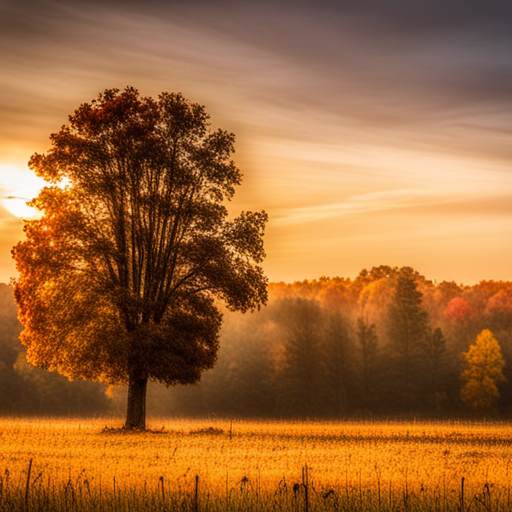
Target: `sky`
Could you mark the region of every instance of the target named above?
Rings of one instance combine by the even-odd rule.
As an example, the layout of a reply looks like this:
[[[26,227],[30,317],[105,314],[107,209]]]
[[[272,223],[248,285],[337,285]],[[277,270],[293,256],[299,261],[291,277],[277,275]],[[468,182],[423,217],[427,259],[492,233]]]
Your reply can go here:
[[[270,219],[265,237],[267,257],[263,267],[271,281],[292,281],[329,276],[355,277],[361,269],[380,265],[411,266],[431,280],[472,284],[485,279],[512,280],[512,3],[508,1],[408,0],[276,0],[269,2],[174,0],[119,1],[0,0],[0,283],[17,276],[9,250],[23,236],[21,219],[32,214],[24,208],[25,198],[34,197],[43,184],[26,166],[31,154],[49,150],[49,135],[66,123],[69,114],[107,88],[134,86],[144,95],[156,96],[163,91],[181,92],[186,98],[206,106],[213,125],[237,134],[235,160],[245,177],[231,205],[232,212],[266,209]]]

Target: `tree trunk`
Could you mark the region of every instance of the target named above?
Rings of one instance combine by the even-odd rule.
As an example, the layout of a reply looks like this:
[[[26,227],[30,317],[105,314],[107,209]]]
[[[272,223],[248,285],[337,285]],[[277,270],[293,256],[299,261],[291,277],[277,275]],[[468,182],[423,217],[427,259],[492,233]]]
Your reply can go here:
[[[144,430],[146,421],[146,394],[148,378],[146,377],[130,377],[128,390],[127,413],[126,417],[125,428],[132,429],[137,429]]]

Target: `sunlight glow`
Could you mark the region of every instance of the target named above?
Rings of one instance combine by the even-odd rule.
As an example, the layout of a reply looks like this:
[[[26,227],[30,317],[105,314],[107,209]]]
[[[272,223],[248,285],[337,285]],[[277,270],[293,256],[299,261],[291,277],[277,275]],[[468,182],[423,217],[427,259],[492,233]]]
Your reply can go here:
[[[2,202],[5,208],[11,213],[15,216],[22,219],[29,219],[37,216],[37,210],[27,205],[27,201],[26,198],[21,198],[14,196],[8,196],[2,198]]]
[[[0,164],[0,182],[1,204],[4,208],[17,217],[27,219],[37,217],[38,213],[36,209],[25,204],[38,195],[40,190],[45,184],[44,180],[35,176],[34,173],[27,168],[23,169],[13,164]]]

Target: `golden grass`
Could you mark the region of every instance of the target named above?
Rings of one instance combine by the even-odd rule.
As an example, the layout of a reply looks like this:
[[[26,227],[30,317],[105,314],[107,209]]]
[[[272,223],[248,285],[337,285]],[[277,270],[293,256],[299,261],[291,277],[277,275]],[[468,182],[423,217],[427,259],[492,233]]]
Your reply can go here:
[[[512,432],[510,424],[430,423],[253,422],[222,420],[151,420],[152,433],[126,433],[104,429],[105,425],[120,426],[120,422],[101,420],[2,419],[0,425],[0,510],[269,510],[380,510],[465,510],[512,511],[510,491]],[[307,503],[303,481],[306,465],[309,480]],[[199,478],[196,499],[196,474]]]

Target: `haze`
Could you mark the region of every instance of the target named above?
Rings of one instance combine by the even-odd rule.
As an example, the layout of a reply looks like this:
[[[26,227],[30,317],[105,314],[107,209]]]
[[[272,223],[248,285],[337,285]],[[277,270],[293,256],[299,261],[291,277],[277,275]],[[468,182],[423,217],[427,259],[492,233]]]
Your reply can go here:
[[[292,281],[324,275],[353,277],[363,268],[382,264],[413,267],[429,278],[472,284],[484,279],[511,280],[512,238],[512,6],[503,2],[380,1],[258,2],[103,2],[1,0],[0,7],[0,189],[0,282],[16,275],[9,249],[23,236],[19,198],[34,197],[40,184],[26,167],[31,154],[48,150],[50,133],[57,131],[79,104],[91,100],[104,88],[135,86],[145,95],[157,95],[162,91],[181,91],[185,97],[205,105],[214,125],[237,134],[235,160],[246,176],[231,207],[234,213],[244,209],[266,209],[271,217],[266,238],[267,255],[265,268],[271,281]]]

